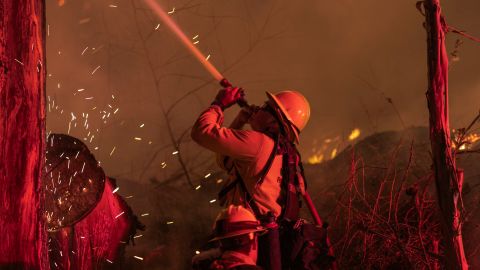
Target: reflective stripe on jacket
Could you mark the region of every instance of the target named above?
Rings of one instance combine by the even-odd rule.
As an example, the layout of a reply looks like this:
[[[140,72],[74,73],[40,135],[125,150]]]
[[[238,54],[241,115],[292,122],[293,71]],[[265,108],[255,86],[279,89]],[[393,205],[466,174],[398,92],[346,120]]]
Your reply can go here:
[[[255,187],[261,175],[262,170],[265,166],[272,152],[274,145],[274,140],[263,133],[251,130],[241,130],[228,128],[222,126],[224,117],[223,112],[218,106],[212,105],[200,115],[192,129],[192,139],[202,146],[222,156],[229,157],[244,182],[246,188],[256,203],[259,210],[262,215],[272,211],[274,215],[278,217],[281,213],[281,206],[283,199],[283,195],[281,192],[281,178],[282,156],[278,154],[274,159],[271,168],[259,186]],[[248,207],[244,201],[244,193],[240,185],[236,185],[227,195],[225,204],[241,204]],[[235,174],[231,172],[231,178],[224,184],[226,185],[235,180]]]

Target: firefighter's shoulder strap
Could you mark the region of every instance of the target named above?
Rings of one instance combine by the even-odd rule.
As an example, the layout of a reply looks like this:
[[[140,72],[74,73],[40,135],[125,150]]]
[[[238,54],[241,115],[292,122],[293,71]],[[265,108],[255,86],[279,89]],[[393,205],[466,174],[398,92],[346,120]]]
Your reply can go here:
[[[299,214],[300,202],[299,193],[304,192],[306,186],[302,163],[301,162],[300,155],[294,144],[286,139],[284,136],[279,135],[275,140],[275,143],[269,158],[267,162],[262,170],[255,186],[256,188],[261,185],[265,177],[269,171],[273,163],[274,158],[278,154],[282,154],[282,169],[281,173],[282,177],[282,189],[285,190],[285,203],[282,207],[281,219],[292,220],[297,220]],[[219,193],[219,198],[222,198],[238,184],[244,190],[245,196],[245,200],[253,211],[256,216],[260,216],[260,213],[256,204],[251,195],[248,191],[238,171],[234,168],[236,176],[236,179],[224,187]]]
[[[277,149],[279,144],[279,137],[277,137],[274,141],[274,145],[271,153],[263,169],[261,170],[259,179],[257,181],[256,186],[257,186],[262,183],[262,182],[266,175],[269,171],[273,163],[273,161],[278,151]],[[221,199],[225,197],[237,184],[240,184],[242,187],[246,192],[246,188],[243,182],[241,177],[235,167],[233,167],[233,170],[235,170],[236,178],[231,182],[222,188],[218,194],[219,199]]]

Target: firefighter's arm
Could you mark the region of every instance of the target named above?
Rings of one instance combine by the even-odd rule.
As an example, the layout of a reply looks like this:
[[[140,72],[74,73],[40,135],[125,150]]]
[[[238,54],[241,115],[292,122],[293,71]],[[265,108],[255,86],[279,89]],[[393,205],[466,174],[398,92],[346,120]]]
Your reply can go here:
[[[229,126],[230,127],[228,128],[241,130],[244,126],[249,120],[252,114],[257,108],[256,106],[252,105],[247,107],[243,107]],[[227,156],[219,154],[217,154],[217,164],[223,169],[229,171],[232,169],[233,164],[231,163],[231,159]]]
[[[237,115],[230,125],[229,127],[233,129],[243,129],[244,125],[249,122],[250,117],[251,117],[255,110],[257,110],[257,107],[253,105],[249,106],[247,106],[242,108]]]
[[[261,147],[264,139],[264,135],[254,131],[233,129],[222,126],[223,120],[223,111],[218,105],[212,105],[200,115],[193,127],[191,135],[193,140],[202,146],[221,155],[241,159],[254,159]]]

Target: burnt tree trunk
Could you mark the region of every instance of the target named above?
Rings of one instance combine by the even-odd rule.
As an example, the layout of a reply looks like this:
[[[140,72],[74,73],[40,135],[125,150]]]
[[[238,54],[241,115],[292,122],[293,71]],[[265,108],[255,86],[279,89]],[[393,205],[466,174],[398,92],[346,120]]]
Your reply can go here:
[[[441,14],[440,4],[439,0],[426,0],[422,2],[425,10],[428,54],[427,56],[428,68],[428,87],[426,95],[430,117],[430,135],[433,165],[438,201],[442,219],[441,221],[445,244],[445,267],[448,269],[469,269],[465,256],[463,247],[459,203],[461,200],[461,187],[456,169],[455,158],[451,146],[449,123],[448,92],[448,57],[445,46],[445,36],[447,29],[446,25]]]
[[[43,166],[45,143],[45,6],[44,0],[0,0],[0,7],[0,269],[48,269],[48,260],[46,242],[46,233],[42,216],[42,206],[43,194],[40,181]]]

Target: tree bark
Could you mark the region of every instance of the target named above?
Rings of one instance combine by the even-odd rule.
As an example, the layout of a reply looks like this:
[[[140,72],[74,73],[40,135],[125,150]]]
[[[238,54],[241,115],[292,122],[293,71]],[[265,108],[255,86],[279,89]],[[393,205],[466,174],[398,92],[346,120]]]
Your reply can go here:
[[[451,144],[449,124],[448,91],[448,57],[445,46],[445,36],[447,28],[442,16],[439,0],[423,0],[426,20],[425,25],[427,33],[427,45],[428,53],[427,57],[428,71],[428,87],[426,95],[430,117],[430,135],[433,165],[438,201],[442,219],[441,221],[445,244],[445,265],[446,269],[469,269],[465,256],[462,239],[462,223],[460,219],[460,212],[458,208],[459,199],[461,200],[461,187],[457,173],[454,155],[451,148]]]
[[[48,258],[46,242],[46,233],[42,216],[42,209],[43,193],[40,180],[43,166],[45,145],[45,35],[45,4],[43,0],[0,0],[0,7],[0,269],[48,269]]]

